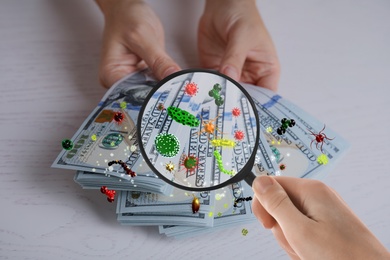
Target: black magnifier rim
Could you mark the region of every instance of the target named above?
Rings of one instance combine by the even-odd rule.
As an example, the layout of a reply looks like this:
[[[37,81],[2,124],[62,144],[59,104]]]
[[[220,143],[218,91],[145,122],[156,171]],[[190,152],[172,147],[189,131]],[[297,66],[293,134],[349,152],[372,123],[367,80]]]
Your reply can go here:
[[[251,172],[253,167],[259,143],[260,137],[260,126],[258,114],[255,104],[253,100],[247,91],[237,82],[231,78],[214,70],[202,69],[186,69],[174,73],[165,78],[158,82],[156,86],[150,91],[145,100],[140,110],[137,121],[137,136],[139,148],[144,159],[144,160],[150,168],[158,177],[162,179],[167,183],[177,188],[189,191],[198,192],[215,190],[221,188],[225,187],[230,184],[238,182],[244,179],[248,174],[252,174]],[[190,187],[178,184],[170,180],[160,173],[150,161],[146,153],[142,143],[141,126],[142,121],[144,112],[147,105],[149,101],[156,91],[167,82],[176,77],[187,73],[208,73],[217,75],[226,79],[230,81],[234,84],[244,93],[252,107],[256,121],[256,138],[255,143],[253,147],[254,150],[251,155],[244,167],[232,178],[224,182],[214,186],[195,188],[197,187]]]

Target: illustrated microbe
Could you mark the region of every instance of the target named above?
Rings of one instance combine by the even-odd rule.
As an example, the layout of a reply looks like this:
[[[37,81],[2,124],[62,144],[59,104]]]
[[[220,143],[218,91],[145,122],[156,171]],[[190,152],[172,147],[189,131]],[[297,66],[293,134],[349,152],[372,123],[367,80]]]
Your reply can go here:
[[[175,171],[175,167],[174,163],[170,161],[171,162],[169,162],[164,165],[166,170],[171,173],[173,173]]]
[[[127,108],[127,103],[125,101],[121,101],[123,102],[120,102],[120,108],[124,109]]]
[[[209,92],[209,96],[214,98],[215,99],[215,103],[218,107],[219,106],[223,105],[224,101],[222,97],[221,96],[220,91],[221,93],[222,88],[220,84],[216,83],[215,85],[214,83],[213,90],[212,88]]]
[[[136,175],[136,173],[130,169],[128,165],[124,162],[121,160],[116,160],[108,162],[108,166],[112,166],[114,164],[118,164],[123,168],[126,173],[127,174],[131,176],[131,177],[135,177]]]
[[[241,115],[241,110],[239,108],[235,107],[232,109],[232,113],[233,117],[237,117]]]
[[[277,133],[280,135],[283,135],[286,131],[288,127],[293,127],[295,124],[295,120],[291,119],[290,120],[286,118],[283,118],[281,121],[281,126],[277,129]]]
[[[168,133],[164,133],[157,135],[155,139],[155,145],[156,149],[162,156],[167,157],[173,157],[177,155],[180,149],[180,144],[178,139],[175,135]]]
[[[245,136],[244,132],[241,130],[236,130],[234,133],[234,138],[239,141],[243,140]]]
[[[205,133],[207,134],[209,139],[210,139],[210,134],[214,134],[215,129],[216,130],[222,134],[223,134],[219,129],[215,127],[214,123],[217,119],[220,116],[218,116],[213,119],[207,120],[203,120],[202,118],[202,124],[203,128],[197,134],[199,135],[203,133]]]
[[[185,94],[186,94],[192,97],[193,96],[195,96],[197,94],[198,90],[197,84],[193,82],[191,82],[187,84],[186,85],[184,89]]]
[[[161,111],[165,109],[164,104],[163,103],[159,103],[157,106],[157,110]]]
[[[196,168],[198,165],[198,158],[193,155],[188,155],[190,156],[186,156],[183,160],[182,166],[184,166],[188,171],[193,172]]]
[[[70,150],[73,149],[74,145],[72,141],[69,139],[65,139],[61,141],[63,142],[61,143],[63,148],[66,150]]]
[[[326,154],[322,154],[317,157],[317,162],[322,165],[326,165],[328,162],[328,156],[327,158]]]
[[[241,201],[251,201],[252,199],[252,197],[248,196],[250,197],[240,198],[236,199],[234,203],[234,207],[237,207],[237,203]]]
[[[283,171],[284,170],[286,169],[286,165],[284,164],[280,164],[279,167],[279,169]]]
[[[102,186],[100,190],[101,192],[102,193],[106,195],[109,202],[113,202],[115,198],[116,191],[114,190],[109,190],[106,186]]]
[[[224,146],[227,147],[235,147],[236,144],[235,141],[227,139],[213,139],[212,141],[211,139],[211,144],[216,147]]]
[[[167,110],[168,114],[172,119],[181,124],[193,127],[195,127],[199,126],[200,122],[196,117],[188,112],[177,107],[170,106]]]
[[[119,124],[124,120],[124,116],[123,113],[118,111],[118,112],[115,113],[113,118],[115,122],[117,122]]]
[[[312,147],[312,144],[315,140],[316,142],[316,148],[320,150],[322,153],[322,150],[325,139],[328,140],[332,140],[335,138],[328,138],[323,132],[325,129],[325,124],[323,128],[318,134],[317,134],[309,130],[308,130],[312,136],[313,135],[316,138],[312,140],[310,144],[310,147]],[[320,144],[320,149],[319,147]]]
[[[200,202],[198,198],[194,195],[193,195],[194,197],[192,203],[192,211],[194,214],[198,212],[200,208]]]
[[[221,154],[216,150],[214,152],[214,156],[217,162],[218,167],[220,170],[222,172],[228,175],[233,176],[235,174],[234,170],[230,170],[230,171],[225,169],[223,165],[222,158]]]

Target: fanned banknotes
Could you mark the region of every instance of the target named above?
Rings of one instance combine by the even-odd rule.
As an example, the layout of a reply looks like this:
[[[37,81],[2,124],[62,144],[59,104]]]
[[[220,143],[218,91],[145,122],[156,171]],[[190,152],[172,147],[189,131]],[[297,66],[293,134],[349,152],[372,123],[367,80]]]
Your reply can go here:
[[[74,145],[70,150],[62,150],[54,162],[52,167],[77,170],[74,180],[84,188],[91,189],[99,189],[104,186],[116,191],[118,221],[125,225],[158,225],[161,233],[169,236],[180,237],[208,232],[254,220],[250,199],[244,199],[253,197],[253,191],[245,181],[238,182],[217,190],[205,192],[188,192],[171,186],[155,175],[145,163],[138,148],[135,121],[148,93],[157,83],[145,70],[128,76],[117,83],[110,89],[71,139]],[[253,172],[257,175],[273,175],[292,176],[302,178],[321,178],[331,169],[347,150],[349,144],[328,126],[313,117],[287,100],[267,89],[246,84],[242,84],[254,100],[260,120],[260,142],[257,149]],[[288,128],[282,119],[294,120],[295,124]],[[319,144],[315,135],[326,134]],[[113,120],[118,110],[123,116],[118,120]],[[199,210],[194,210],[194,199],[199,203]],[[277,129],[285,127],[285,133],[279,134]],[[128,174],[130,170],[136,173],[135,177]]]

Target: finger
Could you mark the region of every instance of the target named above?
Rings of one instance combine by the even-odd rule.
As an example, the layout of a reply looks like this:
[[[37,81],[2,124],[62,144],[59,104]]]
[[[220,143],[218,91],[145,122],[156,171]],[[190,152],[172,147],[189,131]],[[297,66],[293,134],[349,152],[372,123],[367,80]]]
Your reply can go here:
[[[100,81],[103,86],[107,88],[111,87],[112,85],[120,79],[136,70],[136,64],[140,62],[140,58],[135,55],[128,52],[127,48],[118,42],[113,40],[106,43],[104,43],[102,53],[101,59],[99,67],[99,75]]]
[[[258,81],[256,83],[257,86],[261,86],[265,88],[267,88],[275,92],[277,92],[279,79],[280,77],[280,73],[279,69],[275,68],[276,69],[270,68],[265,76],[260,77]]]
[[[292,259],[300,259],[293,249],[290,244],[287,240],[281,228],[277,222],[272,229],[272,231],[279,244],[286,252],[290,257]]]
[[[233,27],[233,31],[228,37],[228,41],[225,53],[221,61],[220,71],[226,75],[239,82],[242,71],[243,66],[247,57],[248,52],[250,48],[250,41],[244,40],[242,39],[248,39],[247,35],[246,30],[242,28],[240,30],[236,30],[235,31]]]
[[[318,221],[321,216],[326,216],[331,213],[328,209],[334,206],[336,196],[334,191],[333,191],[327,186],[323,183],[317,180],[305,179],[299,179],[291,177],[281,176],[273,177],[283,188],[287,193],[294,204],[302,213],[311,219]]]
[[[304,222],[305,216],[298,210],[290,199],[286,192],[280,184],[275,180],[271,177],[267,176],[258,176],[254,181],[252,186],[256,196],[266,211],[278,222],[281,227],[283,231],[292,232],[298,232],[300,231],[298,227]]]
[[[276,223],[275,219],[266,211],[259,201],[255,195],[255,198],[253,199],[252,204],[253,211],[258,220],[261,222],[266,229],[270,229],[273,228]]]
[[[147,38],[142,38],[142,42],[141,42],[135,46],[135,52],[139,55],[141,59],[143,59],[148,66],[153,72],[157,79],[160,80],[171,74],[180,70],[180,68],[178,64],[174,62],[172,58],[166,53],[163,46],[156,44],[157,40],[149,37],[145,37]]]

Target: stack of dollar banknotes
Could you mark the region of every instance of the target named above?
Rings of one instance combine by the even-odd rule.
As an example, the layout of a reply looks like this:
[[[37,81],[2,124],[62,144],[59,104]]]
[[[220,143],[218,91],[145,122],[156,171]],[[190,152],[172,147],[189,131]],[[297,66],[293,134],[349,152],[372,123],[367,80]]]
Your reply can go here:
[[[159,227],[159,232],[168,236],[183,237],[212,231],[256,220],[252,211],[253,190],[244,180],[213,191],[191,192],[174,187],[160,178],[148,167],[139,150],[136,126],[138,114],[150,90],[158,84],[146,71],[132,74],[118,82],[109,90],[72,138],[65,138],[62,142],[62,150],[51,167],[76,170],[74,180],[85,189],[96,189],[96,196],[101,197],[102,203],[117,203],[116,217],[120,223],[126,225],[154,225]],[[320,179],[325,176],[346,151],[348,147],[347,142],[330,128],[280,96],[267,89],[246,84],[242,84],[254,101],[260,121],[260,138],[253,170],[256,175],[276,175]],[[188,79],[174,84],[188,84],[192,79]],[[178,165],[175,170],[184,172],[183,165]],[[156,116],[150,113],[150,120]],[[182,150],[183,156],[186,156],[186,151]],[[161,103],[161,111],[165,108]],[[205,153],[204,156],[213,156]]]

